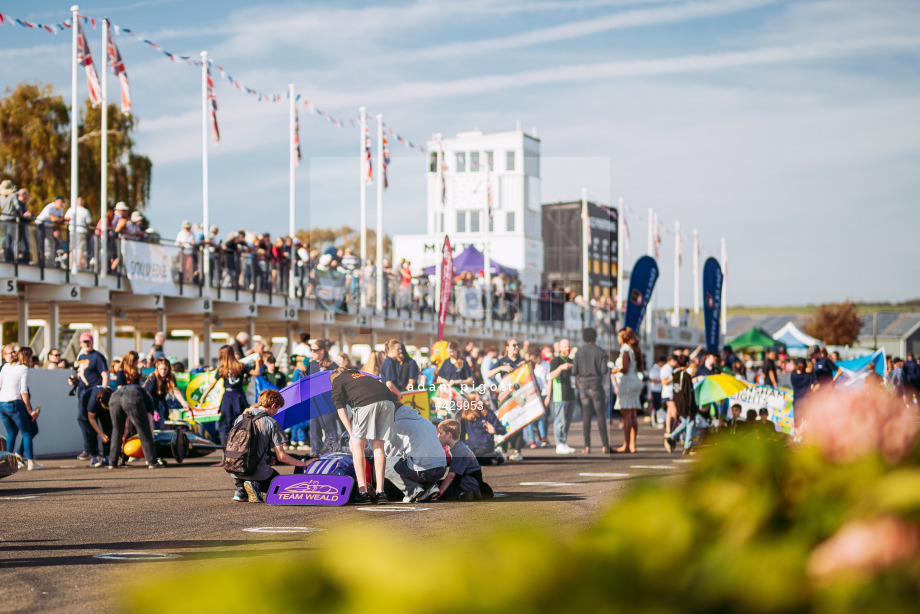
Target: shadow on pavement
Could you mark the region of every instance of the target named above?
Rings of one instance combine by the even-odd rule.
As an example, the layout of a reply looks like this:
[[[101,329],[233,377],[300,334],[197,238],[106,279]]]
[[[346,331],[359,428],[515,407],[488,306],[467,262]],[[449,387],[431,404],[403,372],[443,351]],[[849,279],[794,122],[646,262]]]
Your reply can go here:
[[[0,497],[12,497],[58,493],[62,492],[91,490],[101,488],[94,486],[78,486],[74,487],[51,487],[29,488],[15,488],[0,490]]]

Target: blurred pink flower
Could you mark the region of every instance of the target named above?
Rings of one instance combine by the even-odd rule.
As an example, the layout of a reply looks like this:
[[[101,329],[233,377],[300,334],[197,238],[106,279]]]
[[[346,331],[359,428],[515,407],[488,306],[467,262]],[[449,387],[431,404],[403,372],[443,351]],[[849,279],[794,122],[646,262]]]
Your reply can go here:
[[[841,572],[872,572],[916,556],[920,551],[920,527],[896,517],[883,517],[868,521],[851,522],[840,529],[834,536],[817,546],[810,556],[808,563],[808,571],[811,576],[817,578],[827,578]]]
[[[918,430],[917,409],[883,390],[841,391],[829,389],[819,391],[807,398],[802,404],[803,422],[801,431],[803,443],[817,446],[827,459],[836,463],[850,463],[868,454],[879,452],[886,462],[893,464],[899,462],[913,450]]]

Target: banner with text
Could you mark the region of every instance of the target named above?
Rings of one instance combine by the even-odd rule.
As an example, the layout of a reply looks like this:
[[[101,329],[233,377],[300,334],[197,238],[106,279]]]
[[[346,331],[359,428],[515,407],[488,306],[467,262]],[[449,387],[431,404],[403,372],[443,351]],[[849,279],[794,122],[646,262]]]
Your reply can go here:
[[[453,287],[454,272],[452,250],[449,237],[445,236],[442,252],[441,277],[439,290],[440,294],[439,298],[438,337],[439,341],[443,339],[443,333],[448,311],[451,291]]]
[[[774,388],[767,386],[751,386],[728,398],[730,406],[739,403],[742,408],[742,418],[746,415],[747,410],[753,410],[757,412],[762,408],[767,408],[769,412],[769,418],[774,424],[777,431],[790,435],[794,435],[793,393],[791,389],[783,388]]]
[[[456,287],[458,312],[461,317],[472,320],[483,320],[485,317],[485,311],[483,307],[482,295],[482,291],[479,287],[459,286]]]
[[[625,326],[631,328],[634,332],[638,331],[644,316],[656,282],[659,275],[659,270],[656,262],[651,256],[642,256],[637,261],[633,268],[630,279],[629,291],[627,298],[625,321]]]
[[[706,349],[711,352],[718,352],[720,348],[720,323],[723,276],[723,271],[715,258],[710,257],[706,260],[703,270],[704,323],[705,327]]]
[[[499,408],[496,414],[502,424],[506,427],[507,431],[506,437],[544,416],[544,407],[539,388],[535,379],[532,367],[528,362],[504,377],[500,382],[498,394],[498,402]]]
[[[144,242],[127,240],[122,242],[125,270],[134,294],[176,294],[177,290],[173,275],[179,255],[179,249],[175,247]]]

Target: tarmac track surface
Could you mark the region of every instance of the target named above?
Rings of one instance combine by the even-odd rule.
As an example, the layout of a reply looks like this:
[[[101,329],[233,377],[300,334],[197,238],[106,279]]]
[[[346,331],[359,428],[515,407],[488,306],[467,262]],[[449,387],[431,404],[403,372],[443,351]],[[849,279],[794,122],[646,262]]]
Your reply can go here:
[[[370,511],[353,507],[271,506],[231,502],[234,484],[222,468],[210,466],[220,457],[216,454],[153,471],[141,466],[115,471],[88,468],[87,463],[73,460],[44,461],[46,469],[34,472],[22,471],[0,482],[0,612],[124,612],[123,595],[132,582],[168,566],[170,571],[196,568],[232,557],[259,556],[281,557],[313,548],[314,532],[267,532],[282,526],[322,530],[361,526],[388,532],[401,532],[421,542],[441,534],[445,526],[463,527],[467,536],[486,530],[494,519],[514,519],[532,525],[551,527],[560,536],[587,526],[631,484],[640,479],[662,479],[680,474],[694,459],[666,453],[661,444],[662,432],[640,425],[638,453],[603,457],[597,445],[591,455],[556,456],[553,448],[524,450],[525,461],[484,468],[484,478],[501,497],[482,503],[439,502],[414,505],[392,504]],[[568,442],[578,449],[583,440],[580,426],[574,425]],[[621,431],[611,424],[610,435],[616,446],[622,441]],[[428,509],[390,511],[408,507]]]

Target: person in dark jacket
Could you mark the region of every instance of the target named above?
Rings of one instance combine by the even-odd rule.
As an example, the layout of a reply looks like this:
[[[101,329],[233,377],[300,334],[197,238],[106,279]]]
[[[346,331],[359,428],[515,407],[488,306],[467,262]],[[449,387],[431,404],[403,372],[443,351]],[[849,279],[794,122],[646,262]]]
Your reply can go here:
[[[689,357],[681,354],[678,358],[678,368],[674,373],[674,383],[673,398],[680,423],[672,433],[664,438],[664,447],[670,452],[680,433],[684,432],[684,443],[683,454],[689,454],[693,439],[695,419],[698,409],[694,396],[693,379],[687,369],[689,362]]]
[[[110,461],[109,468],[113,469],[119,466],[120,455],[118,451],[122,444],[122,436],[127,420],[131,421],[136,429],[148,468],[159,468],[165,466],[165,462],[157,457],[153,434],[153,419],[154,407],[153,402],[149,395],[139,384],[129,384],[112,393],[108,403],[112,422],[111,446],[116,450],[110,454]]]
[[[610,452],[607,425],[605,417],[605,395],[603,386],[605,378],[609,378],[610,370],[607,365],[608,361],[608,356],[605,350],[596,345],[597,332],[594,328],[588,327],[583,330],[584,345],[578,349],[574,361],[573,374],[576,378],[580,392],[580,397],[582,408],[585,446],[582,453],[586,454],[590,453],[591,417],[595,415],[602,445],[602,453],[606,454]]]
[[[472,451],[481,465],[488,465],[494,461],[500,466],[505,460],[500,450],[496,450],[494,435],[505,435],[508,431],[492,411],[484,406],[481,396],[477,391],[471,391],[467,396],[459,416],[459,420],[461,427],[461,439]]]

